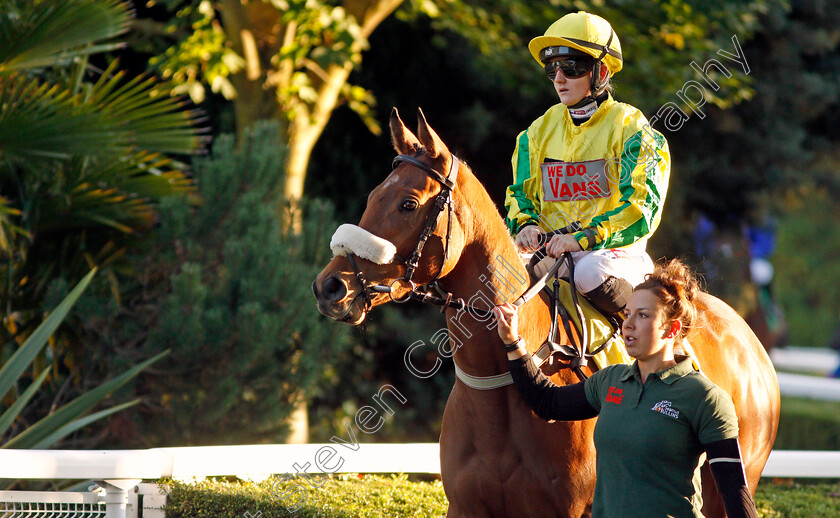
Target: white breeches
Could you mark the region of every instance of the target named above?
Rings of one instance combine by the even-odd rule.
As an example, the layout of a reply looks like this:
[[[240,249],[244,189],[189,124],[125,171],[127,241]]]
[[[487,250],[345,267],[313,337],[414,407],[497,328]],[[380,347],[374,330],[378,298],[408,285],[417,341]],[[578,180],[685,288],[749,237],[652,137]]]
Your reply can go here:
[[[634,287],[644,281],[645,275],[653,272],[654,264],[647,252],[642,249],[604,249],[602,250],[571,252],[575,263],[575,283],[579,292],[585,294],[600,286],[611,276],[624,279]],[[543,274],[554,264],[555,258],[546,257],[536,265],[535,272],[539,277]],[[558,272],[561,277],[568,277],[567,265],[563,263]]]

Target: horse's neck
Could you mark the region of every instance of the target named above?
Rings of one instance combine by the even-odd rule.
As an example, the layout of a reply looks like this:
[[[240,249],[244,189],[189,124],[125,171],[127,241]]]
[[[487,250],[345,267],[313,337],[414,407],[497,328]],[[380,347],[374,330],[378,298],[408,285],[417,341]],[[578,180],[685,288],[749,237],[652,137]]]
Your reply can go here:
[[[505,302],[511,302],[520,296],[530,285],[529,276],[493,203],[477,179],[472,175],[468,184],[462,190],[462,212],[459,221],[465,232],[465,245],[454,269],[444,280],[445,288],[456,296],[464,299],[470,306],[486,309]],[[447,323],[455,352],[455,361],[470,374],[484,376],[507,372],[506,360],[497,331],[495,319],[491,317],[474,317],[466,312],[450,310],[447,314]],[[520,326],[527,328],[538,326],[541,320],[533,304],[528,304],[520,309]],[[534,333],[522,334],[526,338]]]

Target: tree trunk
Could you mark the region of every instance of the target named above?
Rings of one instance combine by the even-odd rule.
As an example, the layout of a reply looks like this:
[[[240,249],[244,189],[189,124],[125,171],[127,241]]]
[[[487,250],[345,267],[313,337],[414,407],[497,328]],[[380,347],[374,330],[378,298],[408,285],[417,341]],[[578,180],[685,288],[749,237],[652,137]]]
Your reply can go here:
[[[317,101],[312,107],[300,101],[293,108],[294,116],[289,126],[288,141],[288,155],[286,165],[286,180],[284,194],[291,200],[299,200],[303,194],[308,164],[313,148],[321,135],[332,113],[338,104],[341,89],[346,83],[352,69],[352,63],[346,63],[342,66],[334,65],[327,70],[327,76],[318,91]]]
[[[239,0],[219,0],[218,5],[225,32],[233,50],[246,61],[243,70],[231,75],[230,79],[236,91],[236,97],[233,102],[235,117],[237,141],[241,142],[249,129],[256,121],[276,118],[277,102],[274,92],[264,87],[266,70],[271,70],[271,57],[277,50],[276,44],[270,45],[271,28],[279,23],[280,12],[269,4],[262,2],[243,2]]]
[[[291,79],[293,70],[290,62],[275,64],[270,60],[284,44],[292,44],[297,29],[294,20],[283,26],[280,21],[281,12],[268,2],[235,0],[219,0],[219,6],[225,31],[234,51],[245,59],[245,68],[230,78],[238,94],[234,104],[238,138],[254,123],[262,119],[280,120],[281,136],[288,148],[286,163],[286,180],[283,194],[292,206],[291,214],[295,215],[297,202],[303,195],[307,170],[312,151],[340,100],[341,92],[354,66],[351,61],[332,65],[323,73],[309,72],[311,83],[317,90],[317,99],[313,105],[296,98],[291,106],[281,106],[273,88],[282,89]],[[353,52],[361,52],[368,38],[375,28],[399,6],[403,0],[345,0],[343,7],[360,23],[360,40],[354,44]],[[267,88],[268,71],[273,76]]]

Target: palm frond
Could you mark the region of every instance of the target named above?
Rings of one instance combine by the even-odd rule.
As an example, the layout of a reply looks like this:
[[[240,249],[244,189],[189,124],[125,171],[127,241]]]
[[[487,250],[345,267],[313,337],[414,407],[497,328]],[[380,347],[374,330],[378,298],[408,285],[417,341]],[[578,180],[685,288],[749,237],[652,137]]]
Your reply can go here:
[[[12,217],[20,216],[21,211],[11,206],[10,201],[6,198],[0,195],[0,257],[10,255],[13,250],[13,243],[16,236],[20,235],[28,237],[31,235],[28,232],[12,222]]]
[[[157,84],[152,78],[125,80],[123,72],[115,72],[116,63],[105,72],[86,97],[70,95],[68,91],[22,75],[0,77],[0,157],[14,161],[29,157],[65,159],[72,155],[111,156],[128,154],[132,149],[188,154],[196,152],[202,147],[203,139],[195,125],[199,115],[195,111],[185,110],[182,100],[169,96],[169,90]]]
[[[64,425],[57,428],[54,432],[31,445],[32,449],[45,449],[50,447],[68,435],[94,422],[133,406],[141,402],[140,398],[131,401],[105,409],[83,417],[71,421]]]
[[[65,158],[77,154],[103,155],[124,153],[129,147],[129,134],[125,128],[97,111],[97,106],[81,103],[66,90],[23,75],[0,77],[0,157],[13,161],[29,158]]]
[[[15,401],[9,408],[0,415],[0,438],[4,435],[28,403],[36,393],[51,371],[51,366],[47,366],[41,373],[19,397]]]
[[[55,195],[41,196],[37,199],[39,217],[36,232],[93,230],[97,227],[107,227],[126,233],[149,230],[156,221],[156,202],[163,197],[189,193],[195,190],[194,182],[173,166],[172,160],[159,154],[141,151],[128,156],[103,159],[75,159],[68,162],[61,172],[67,183]]]
[[[78,284],[41,325],[27,339],[24,343],[0,369],[0,397],[4,396],[45,346],[50,335],[54,332],[90,282],[95,273],[94,269],[84,278]]]
[[[100,43],[127,32],[133,16],[129,4],[120,0],[27,0],[22,2],[15,2],[0,11],[0,73],[16,70],[68,64],[74,57],[101,52],[114,48],[115,44]]]
[[[111,64],[92,88],[87,101],[98,106],[100,113],[112,120],[118,121],[129,130],[133,143],[137,148],[149,151],[169,153],[193,153],[199,150],[203,142],[200,132],[196,127],[199,117],[198,111],[188,109],[185,101],[171,95],[171,89],[151,76],[141,76],[126,81],[124,72],[116,72],[117,62]]]
[[[76,430],[72,426],[72,422],[81,416],[109,395],[124,385],[148,366],[169,354],[168,350],[138,364],[116,377],[81,395],[27,428],[26,430],[2,445],[2,448],[28,448],[43,447],[45,440],[49,438],[54,441],[62,438],[57,433],[60,429],[66,434]],[[104,417],[101,412],[99,417]]]

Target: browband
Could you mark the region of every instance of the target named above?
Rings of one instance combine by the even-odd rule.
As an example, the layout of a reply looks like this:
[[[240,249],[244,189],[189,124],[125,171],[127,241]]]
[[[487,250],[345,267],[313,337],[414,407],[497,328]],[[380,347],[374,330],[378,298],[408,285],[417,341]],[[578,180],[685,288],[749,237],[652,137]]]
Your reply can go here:
[[[392,169],[395,169],[402,162],[408,163],[419,168],[428,174],[442,185],[451,190],[455,189],[455,184],[459,167],[458,159],[453,155],[451,155],[452,161],[449,174],[450,179],[441,173],[420,161],[416,158],[409,155],[400,154],[394,158],[392,164]]]

